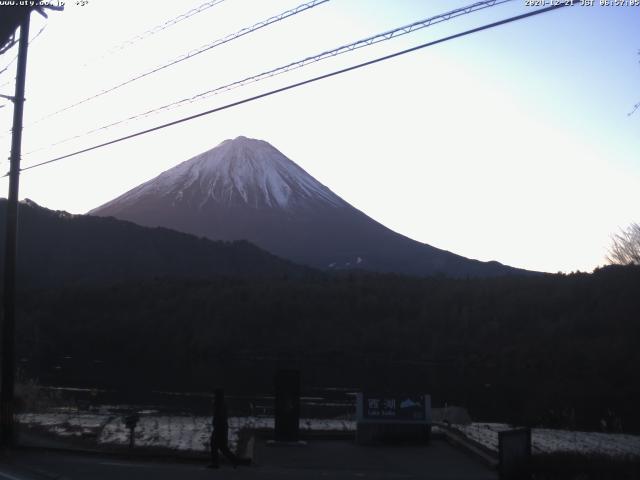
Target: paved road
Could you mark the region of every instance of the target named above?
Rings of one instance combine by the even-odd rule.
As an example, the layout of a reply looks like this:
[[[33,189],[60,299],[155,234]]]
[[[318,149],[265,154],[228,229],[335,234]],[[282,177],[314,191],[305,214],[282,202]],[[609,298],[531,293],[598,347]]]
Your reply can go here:
[[[173,462],[157,460],[132,460],[111,456],[35,450],[18,450],[0,459],[0,480],[39,480],[56,478],[60,480],[146,479],[163,480],[167,479],[190,480],[220,478],[272,480],[279,479],[419,479],[492,480],[497,479],[497,475],[472,458],[439,440],[433,441],[430,446],[374,447],[359,447],[348,441],[311,441],[305,446],[268,446],[263,440],[256,440],[253,466],[235,469],[225,464],[218,470],[207,469],[204,464],[192,462]]]
[[[488,480],[497,478],[496,473],[483,466],[473,458],[454,448],[442,440],[435,440],[428,446],[358,446],[349,441],[321,441],[311,442],[305,447],[268,447],[263,440],[256,443],[254,456],[256,464],[266,469],[271,468],[278,471],[279,478],[311,478],[426,479]],[[305,476],[299,475],[305,471]]]

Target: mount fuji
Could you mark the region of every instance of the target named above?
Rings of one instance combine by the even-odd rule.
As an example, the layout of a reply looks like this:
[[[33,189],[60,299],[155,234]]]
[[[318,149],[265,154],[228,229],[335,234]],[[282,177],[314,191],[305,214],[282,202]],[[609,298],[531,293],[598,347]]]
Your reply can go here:
[[[216,147],[184,162],[88,213],[92,215],[114,217],[147,226],[160,226],[216,240],[247,240],[272,253],[299,263],[326,270],[358,269],[424,276],[438,274],[453,276],[491,276],[526,272],[497,263],[473,260],[412,240],[385,227],[346,202],[267,142],[241,136],[221,143]]]

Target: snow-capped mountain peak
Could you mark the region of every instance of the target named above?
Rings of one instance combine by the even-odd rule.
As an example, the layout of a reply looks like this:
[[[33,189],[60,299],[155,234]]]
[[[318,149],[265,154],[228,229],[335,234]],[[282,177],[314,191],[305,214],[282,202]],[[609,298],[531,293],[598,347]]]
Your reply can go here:
[[[291,208],[300,207],[310,202],[322,202],[341,207],[345,202],[271,145],[264,141],[240,136],[234,139],[225,140],[217,146],[180,164],[113,201],[118,203],[135,201],[149,194],[154,195],[170,196],[174,202],[189,202],[201,208],[210,201],[232,205],[245,204],[254,208]]]

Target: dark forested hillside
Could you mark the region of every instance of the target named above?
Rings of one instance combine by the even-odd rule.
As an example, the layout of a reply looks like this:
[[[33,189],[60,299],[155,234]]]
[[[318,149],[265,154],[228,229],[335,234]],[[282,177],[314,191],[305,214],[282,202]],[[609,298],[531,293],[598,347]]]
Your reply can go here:
[[[274,256],[247,242],[216,242],[161,228],[146,228],[121,220],[70,214],[66,212],[48,210],[28,201],[20,203],[19,212],[18,282],[18,288],[42,287],[65,284],[83,284],[110,283],[162,277],[197,278],[209,278],[216,275],[303,275],[311,271]],[[6,199],[0,199],[0,251],[4,251],[4,221],[6,209]],[[0,255],[0,268],[4,259]]]
[[[638,369],[640,357],[637,341],[640,336],[640,267],[607,267],[590,274],[554,275],[465,280],[440,278],[414,279],[392,275],[356,274],[295,279],[220,278],[204,281],[159,280],[110,286],[56,289],[20,297],[19,346],[24,371],[48,383],[102,386],[208,390],[220,383],[234,389],[268,389],[275,366],[301,367],[306,384],[343,385],[360,388],[425,390],[432,393],[435,403],[466,404],[477,418],[508,420],[537,424],[598,428],[598,421],[608,409],[620,417],[624,430],[640,430]]]

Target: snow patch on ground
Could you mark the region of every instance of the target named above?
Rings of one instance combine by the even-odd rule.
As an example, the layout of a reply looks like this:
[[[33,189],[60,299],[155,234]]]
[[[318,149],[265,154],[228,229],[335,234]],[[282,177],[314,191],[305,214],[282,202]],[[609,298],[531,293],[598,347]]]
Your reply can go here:
[[[136,447],[155,448],[179,451],[204,453],[208,451],[212,425],[210,417],[192,416],[141,415],[134,434]],[[95,439],[97,446],[108,447],[125,447],[129,445],[129,431],[122,416],[86,414],[58,413],[28,413],[18,415],[18,423],[25,427],[38,427],[53,435],[65,438],[87,436]],[[242,430],[271,430],[275,427],[273,417],[232,417],[228,418],[229,428],[229,444],[232,451],[237,449]],[[355,432],[355,422],[346,420],[304,418],[299,421],[301,431]]]
[[[584,454],[599,454],[612,457],[631,456],[640,458],[640,436],[626,434],[572,431],[551,429],[533,428],[532,433],[532,448],[533,454],[540,453],[553,453],[562,452]],[[451,425],[451,427],[463,434],[468,438],[481,444],[492,451],[498,452],[498,432],[511,429],[509,425],[497,423],[474,423],[470,425]]]
[[[27,413],[16,416],[19,424],[39,427],[63,437],[75,437],[90,436],[94,435],[108,423],[110,417],[102,415],[90,414],[76,414],[60,413],[40,414]]]
[[[142,416],[139,421],[134,432],[135,446],[140,447],[159,448],[177,451],[207,452],[211,430],[210,419],[203,417]],[[126,426],[121,416],[108,422],[102,430],[98,438],[98,444],[102,446],[125,446],[129,444],[129,430]]]

